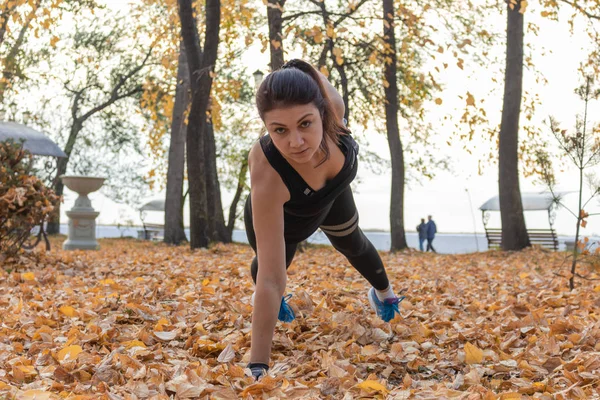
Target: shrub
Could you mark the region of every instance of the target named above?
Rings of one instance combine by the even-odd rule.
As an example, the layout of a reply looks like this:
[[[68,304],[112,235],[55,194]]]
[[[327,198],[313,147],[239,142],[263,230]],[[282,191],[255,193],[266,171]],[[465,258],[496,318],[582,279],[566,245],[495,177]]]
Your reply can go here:
[[[0,251],[6,255],[12,256],[19,252],[30,238],[32,229],[37,226],[43,226],[44,221],[52,211],[59,198],[52,190],[48,188],[36,177],[30,174],[30,167],[33,158],[28,151],[23,149],[21,143],[16,143],[12,140],[0,143]]]

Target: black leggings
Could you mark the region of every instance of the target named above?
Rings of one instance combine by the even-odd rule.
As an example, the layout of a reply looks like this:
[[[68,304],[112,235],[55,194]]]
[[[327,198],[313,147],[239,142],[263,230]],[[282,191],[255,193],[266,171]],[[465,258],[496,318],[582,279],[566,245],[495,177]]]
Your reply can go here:
[[[320,225],[321,229],[329,239],[334,248],[344,255],[355,269],[377,290],[384,290],[388,288],[389,282],[382,260],[373,245],[366,237],[358,225],[358,214],[351,190],[347,188],[335,200],[330,211]],[[291,265],[298,243],[285,243],[286,269]],[[250,244],[256,253],[256,241],[253,227],[247,226],[247,235]],[[259,267],[257,257],[254,257],[251,266],[252,279],[256,282]]]

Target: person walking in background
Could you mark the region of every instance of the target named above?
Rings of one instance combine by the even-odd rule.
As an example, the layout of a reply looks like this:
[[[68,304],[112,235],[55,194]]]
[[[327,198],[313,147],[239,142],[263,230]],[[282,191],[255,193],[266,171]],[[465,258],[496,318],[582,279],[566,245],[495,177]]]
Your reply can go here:
[[[428,216],[428,221],[426,225],[427,252],[428,251],[430,250],[435,253],[436,251],[433,246],[432,243],[434,239],[437,232],[437,228],[435,223],[432,219],[431,215]]]
[[[420,251],[423,252],[424,250],[424,242],[426,241],[427,237],[427,225],[424,218],[422,218],[420,223],[417,227],[416,229],[418,233]]]

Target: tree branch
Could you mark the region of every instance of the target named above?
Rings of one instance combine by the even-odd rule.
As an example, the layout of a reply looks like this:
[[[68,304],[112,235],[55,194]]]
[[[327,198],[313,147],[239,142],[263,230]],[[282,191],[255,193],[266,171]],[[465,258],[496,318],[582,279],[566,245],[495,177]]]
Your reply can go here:
[[[318,11],[306,11],[304,12],[300,12],[282,17],[282,21],[284,22],[289,21],[291,22],[296,19],[303,16],[314,14],[318,15],[321,13]]]
[[[114,87],[109,98],[102,103],[91,109],[81,116],[78,120],[82,123],[96,113],[104,109],[121,99],[129,97],[142,91],[143,89],[141,85],[136,85],[132,90],[119,94],[120,91],[128,81],[145,67],[153,49],[150,48],[143,61],[128,73],[122,76],[118,83]]]
[[[579,5],[574,0],[573,2],[566,0],[560,0],[564,3],[569,5],[577,10],[589,18],[593,19],[597,19],[600,20],[600,15],[591,14],[589,11],[585,10]]]
[[[86,112],[80,119],[81,123],[82,123],[96,113],[101,111],[121,99],[129,97],[134,95],[143,91],[143,88],[140,84],[133,89],[129,91],[116,96],[112,96],[104,102]]]
[[[361,0],[355,7],[353,11],[352,9],[349,13],[343,14],[341,14],[340,18],[333,23],[334,27],[334,28],[338,26],[346,19],[351,17],[354,13],[358,11],[361,6],[367,2],[367,0]]]
[[[577,273],[575,273],[575,277],[576,276],[585,280],[590,281],[596,281],[600,280],[600,278],[589,278],[581,275]]]

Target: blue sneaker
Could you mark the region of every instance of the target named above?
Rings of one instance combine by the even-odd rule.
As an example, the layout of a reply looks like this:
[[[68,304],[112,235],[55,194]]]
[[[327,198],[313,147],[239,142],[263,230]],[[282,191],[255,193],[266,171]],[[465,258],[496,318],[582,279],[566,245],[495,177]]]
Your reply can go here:
[[[377,296],[375,289],[371,288],[368,293],[369,302],[371,306],[376,313],[383,321],[388,322],[393,319],[396,313],[400,314],[399,308],[399,304],[405,297],[403,296],[399,298],[398,297],[385,299],[382,303]]]
[[[287,300],[288,300],[293,296],[290,293],[289,295],[282,297],[282,299],[278,316],[278,319],[283,322],[291,322],[295,319],[295,315],[293,309],[287,304]],[[251,305],[254,306],[254,301],[255,293],[251,297]]]
[[[292,296],[292,294],[289,294],[289,295],[282,297],[281,305],[279,310],[278,319],[283,322],[291,322],[295,319],[295,315],[294,312],[291,307],[287,304],[287,300],[289,300]]]

